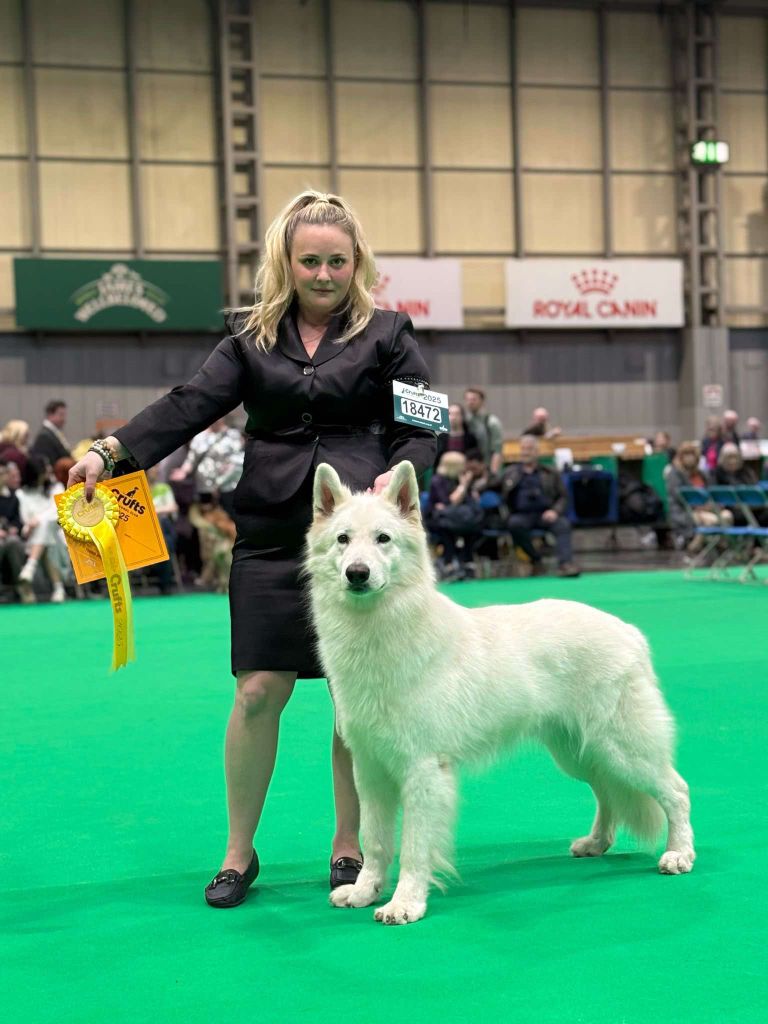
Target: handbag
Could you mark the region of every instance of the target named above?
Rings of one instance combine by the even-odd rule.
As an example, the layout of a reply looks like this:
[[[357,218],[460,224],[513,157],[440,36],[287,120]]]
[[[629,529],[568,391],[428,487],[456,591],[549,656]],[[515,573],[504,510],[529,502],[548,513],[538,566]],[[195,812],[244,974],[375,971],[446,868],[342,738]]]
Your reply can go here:
[[[436,530],[459,535],[477,533],[482,530],[485,514],[478,501],[471,499],[456,505],[448,506],[435,512],[433,516],[431,525]]]

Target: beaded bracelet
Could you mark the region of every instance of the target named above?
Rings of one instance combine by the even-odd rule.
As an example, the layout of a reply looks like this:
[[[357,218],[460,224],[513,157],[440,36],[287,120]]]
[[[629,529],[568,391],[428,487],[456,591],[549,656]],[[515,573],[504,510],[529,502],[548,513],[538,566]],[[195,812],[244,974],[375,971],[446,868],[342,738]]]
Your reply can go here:
[[[116,464],[116,460],[110,447],[106,441],[102,439],[97,439],[91,445],[88,450],[94,452],[100,456],[104,464],[104,470],[111,474],[114,469]]]

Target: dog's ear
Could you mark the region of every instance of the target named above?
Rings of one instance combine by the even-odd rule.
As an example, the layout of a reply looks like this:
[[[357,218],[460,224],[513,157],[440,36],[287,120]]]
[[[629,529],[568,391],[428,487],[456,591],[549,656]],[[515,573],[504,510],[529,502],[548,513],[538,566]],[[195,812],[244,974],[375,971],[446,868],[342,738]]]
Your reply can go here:
[[[410,461],[402,461],[394,468],[392,477],[383,495],[396,506],[401,516],[420,523],[420,508],[418,484],[414,468]]]
[[[347,499],[350,495],[350,491],[342,484],[336,471],[329,464],[323,463],[317,467],[314,479],[313,500],[313,506],[316,517],[328,517],[333,514],[337,506]]]

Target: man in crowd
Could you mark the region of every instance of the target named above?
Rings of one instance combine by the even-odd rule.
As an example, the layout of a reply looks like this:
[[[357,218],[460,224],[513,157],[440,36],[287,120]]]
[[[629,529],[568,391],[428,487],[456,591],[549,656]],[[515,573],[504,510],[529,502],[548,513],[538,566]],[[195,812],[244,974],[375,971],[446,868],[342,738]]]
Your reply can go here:
[[[566,517],[567,495],[560,474],[553,468],[540,464],[538,459],[539,447],[537,437],[525,435],[520,440],[520,462],[510,467],[502,477],[502,494],[510,514],[506,523],[514,542],[531,560],[533,575],[544,575],[544,569],[541,554],[532,543],[531,530],[543,530],[555,535],[558,576],[575,577],[581,573],[572,560],[571,525]]]
[[[69,444],[63,433],[67,417],[67,404],[61,400],[53,400],[48,402],[45,408],[45,416],[41,428],[30,449],[31,454],[39,455],[53,467],[59,458],[72,458]]]
[[[483,459],[492,474],[500,473],[502,466],[503,428],[498,417],[484,409],[485,399],[485,394],[479,387],[471,387],[466,389],[464,396],[464,405],[466,413],[466,424],[468,429],[474,436],[478,447],[482,453]]]
[[[561,427],[550,427],[549,422],[549,413],[547,409],[543,407],[538,407],[533,410],[531,423],[521,434],[526,435],[540,437],[547,439],[556,439],[562,432]]]
[[[724,412],[722,423],[722,433],[723,443],[733,443],[737,445],[741,442],[738,432],[739,415],[737,411],[730,409]]]
[[[746,422],[746,430],[742,436],[742,440],[760,440],[762,436],[762,425],[760,419],[756,417],[749,417]]]

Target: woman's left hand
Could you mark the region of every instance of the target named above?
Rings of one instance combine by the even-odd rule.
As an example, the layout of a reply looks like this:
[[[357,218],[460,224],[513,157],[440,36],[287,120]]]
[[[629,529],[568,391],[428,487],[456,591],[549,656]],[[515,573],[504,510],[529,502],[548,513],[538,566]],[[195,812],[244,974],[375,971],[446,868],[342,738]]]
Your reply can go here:
[[[375,495],[380,494],[388,485],[393,475],[393,471],[389,471],[380,475],[375,479],[373,487],[370,491]]]

